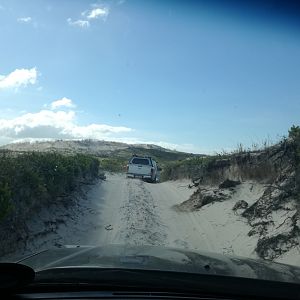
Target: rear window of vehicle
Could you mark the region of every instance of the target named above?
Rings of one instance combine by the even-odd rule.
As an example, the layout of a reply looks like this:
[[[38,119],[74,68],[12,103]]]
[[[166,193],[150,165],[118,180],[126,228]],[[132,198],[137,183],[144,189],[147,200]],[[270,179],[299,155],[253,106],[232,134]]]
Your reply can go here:
[[[140,158],[133,158],[131,162],[133,164],[145,165],[149,165],[149,161],[148,159]]]

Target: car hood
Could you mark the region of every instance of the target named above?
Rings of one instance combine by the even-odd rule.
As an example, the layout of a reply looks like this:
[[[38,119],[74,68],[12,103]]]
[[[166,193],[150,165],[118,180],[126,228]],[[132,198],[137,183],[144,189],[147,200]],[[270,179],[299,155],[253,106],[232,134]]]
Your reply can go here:
[[[104,245],[106,246],[65,246],[61,248],[51,249],[37,253],[18,261],[19,262],[33,268],[36,272],[56,268],[85,267],[109,268],[116,269],[152,270],[194,273],[237,277],[289,282],[300,283],[300,268],[298,267],[265,261],[239,257],[221,255],[213,253],[190,251],[179,249],[154,246]]]

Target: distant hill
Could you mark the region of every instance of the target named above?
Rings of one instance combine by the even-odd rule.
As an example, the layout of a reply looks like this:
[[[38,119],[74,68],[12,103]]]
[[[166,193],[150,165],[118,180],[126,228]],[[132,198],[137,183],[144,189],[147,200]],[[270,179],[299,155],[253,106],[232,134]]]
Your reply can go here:
[[[109,158],[113,157],[123,159],[128,159],[132,154],[152,156],[159,160],[165,161],[182,160],[189,157],[200,156],[198,155],[175,151],[151,144],[130,144],[115,142],[87,139],[89,140],[66,140],[44,141],[29,142],[13,143],[2,146],[0,149],[16,152],[29,152],[33,151],[44,152],[57,152],[65,154],[72,154],[76,153],[87,154],[103,158]]]

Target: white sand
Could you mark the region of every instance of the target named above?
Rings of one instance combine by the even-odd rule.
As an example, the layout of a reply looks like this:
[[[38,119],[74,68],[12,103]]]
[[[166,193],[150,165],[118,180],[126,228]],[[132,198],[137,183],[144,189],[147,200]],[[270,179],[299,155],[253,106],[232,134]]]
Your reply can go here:
[[[159,188],[152,186],[148,187],[158,201],[163,219],[168,228],[168,235],[167,244],[171,246],[190,248],[227,254],[232,254],[250,257],[256,257],[254,250],[257,240],[255,237],[250,238],[247,234],[251,228],[242,217],[234,214],[232,208],[237,201],[248,199],[250,203],[254,198],[258,199],[262,192],[262,189],[258,187],[252,188],[253,184],[250,183],[237,187],[237,191],[231,199],[223,202],[218,202],[207,205],[195,212],[178,212],[170,208],[175,204],[180,203],[188,199],[189,195],[194,192],[182,187],[184,186],[177,182],[167,182],[160,184]]]
[[[26,251],[19,251],[13,255],[28,253],[59,245],[77,244],[85,245],[123,244],[141,245],[145,244],[169,246],[173,247],[191,249],[256,258],[255,248],[259,236],[250,237],[247,235],[251,228],[243,217],[231,210],[238,200],[245,200],[251,205],[261,196],[265,188],[261,185],[251,182],[246,182],[236,187],[236,191],[231,199],[206,205],[196,212],[179,212],[172,208],[175,204],[179,204],[188,199],[195,189],[187,188],[191,181],[185,180],[153,184],[144,182],[138,179],[127,179],[124,174],[109,174],[106,181],[93,185],[88,193],[87,198],[79,201],[77,206],[64,210],[60,207],[55,207],[50,210],[45,210],[38,219],[29,224],[32,238],[28,243]],[[278,260],[282,262],[291,263],[300,265],[299,252],[292,250]],[[52,219],[52,224],[44,222],[50,218]]]

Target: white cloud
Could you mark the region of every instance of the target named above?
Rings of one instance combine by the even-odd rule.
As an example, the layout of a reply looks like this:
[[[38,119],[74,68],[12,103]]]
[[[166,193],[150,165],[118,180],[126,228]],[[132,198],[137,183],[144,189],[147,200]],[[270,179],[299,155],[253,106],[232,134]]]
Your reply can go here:
[[[104,19],[108,16],[109,12],[108,8],[102,8],[98,7],[96,8],[95,8],[87,12],[87,19],[95,19],[100,18]]]
[[[8,118],[8,111],[3,112],[0,116],[0,144],[5,144],[10,142],[25,141],[52,140],[59,139],[94,139],[121,142],[131,144],[152,144],[173,150],[197,153],[208,153],[192,144],[178,144],[137,138],[132,136],[134,129],[123,126],[114,126],[103,124],[95,123],[84,125],[77,124],[78,117],[75,111],[70,109],[67,111],[56,109],[63,107],[71,108],[76,106],[72,100],[65,97],[63,98],[52,102],[50,105],[45,105],[46,108],[35,113],[29,113],[25,111],[20,112],[20,116]]]
[[[118,2],[117,0],[117,5],[122,5],[127,1],[125,0],[119,0]]]
[[[78,27],[85,28],[89,27],[92,21],[97,19],[101,19],[106,22],[106,19],[109,13],[109,8],[107,7],[100,6],[96,4],[90,6],[93,8],[82,12],[81,15],[81,19],[74,21],[70,18],[67,19],[68,24],[72,26],[76,26]]]
[[[37,76],[37,72],[36,68],[32,68],[30,69],[17,69],[9,74],[7,75],[0,75],[0,90],[3,89],[25,87],[30,84],[32,84],[32,85],[36,83]]]
[[[69,25],[83,28],[86,28],[90,26],[90,22],[87,20],[83,20],[79,19],[79,20],[74,21],[73,22],[71,18],[68,18],[67,21]]]
[[[4,138],[18,139],[23,138],[36,138],[38,139],[43,138],[66,139],[87,139],[85,138],[102,139],[107,138],[116,134],[133,131],[131,128],[119,126],[113,126],[102,124],[91,124],[84,126],[80,126],[75,123],[76,115],[75,111],[60,111],[42,110],[36,113],[27,113],[15,118],[9,119],[0,119],[0,136]]]
[[[50,105],[51,109],[54,110],[60,107],[66,107],[71,108],[75,107],[75,106],[72,101],[72,100],[65,97],[63,97],[63,98],[52,102]]]
[[[32,19],[31,17],[20,17],[22,18],[18,18],[17,21],[20,23],[29,23],[33,20]]]

